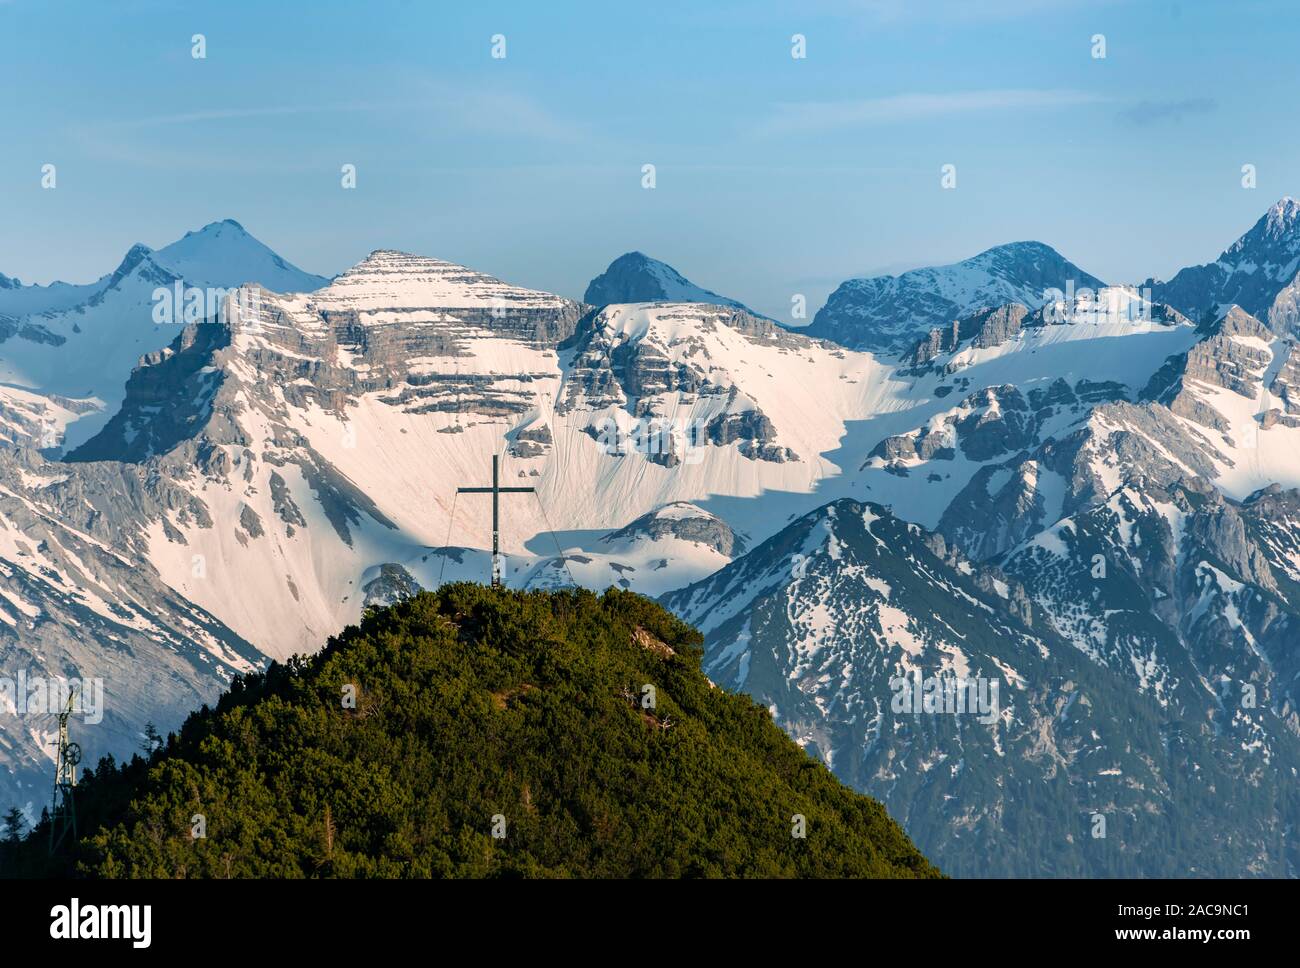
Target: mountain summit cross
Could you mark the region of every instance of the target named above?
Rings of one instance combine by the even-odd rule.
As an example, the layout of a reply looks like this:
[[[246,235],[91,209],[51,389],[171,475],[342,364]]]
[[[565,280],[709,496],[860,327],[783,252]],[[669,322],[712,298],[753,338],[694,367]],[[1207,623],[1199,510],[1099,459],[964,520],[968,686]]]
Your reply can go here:
[[[492,493],[492,571],[491,586],[498,589],[502,584],[502,567],[499,550],[499,493],[535,493],[535,487],[503,487],[499,485],[499,455],[494,453],[492,457],[492,487],[459,487],[456,493]]]

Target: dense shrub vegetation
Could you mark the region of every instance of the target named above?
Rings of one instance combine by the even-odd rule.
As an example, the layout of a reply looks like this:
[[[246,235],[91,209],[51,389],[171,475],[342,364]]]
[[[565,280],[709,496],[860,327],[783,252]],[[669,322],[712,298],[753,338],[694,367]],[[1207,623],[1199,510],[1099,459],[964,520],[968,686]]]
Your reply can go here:
[[[119,766],[106,759],[76,789],[82,841],[50,862],[43,823],[24,844],[5,848],[9,873],[133,877],[422,877],[933,876],[937,874],[875,800],[850,791],[788,738],[752,700],[714,687],[700,671],[699,634],[653,603],[628,592],[499,592],[463,583],[370,614],[315,654],[238,680],[213,708],[196,711],[156,754]],[[806,837],[795,837],[796,814],[806,819]]]

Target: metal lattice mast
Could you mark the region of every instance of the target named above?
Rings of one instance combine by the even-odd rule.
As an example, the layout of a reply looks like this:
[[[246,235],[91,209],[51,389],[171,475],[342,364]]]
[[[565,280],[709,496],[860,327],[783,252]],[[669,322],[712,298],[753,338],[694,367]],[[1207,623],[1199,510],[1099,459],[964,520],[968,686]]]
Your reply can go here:
[[[69,741],[68,722],[73,710],[76,694],[75,690],[69,694],[66,706],[58,715],[59,730],[56,757],[56,769],[50,825],[49,853],[53,855],[70,831],[75,842],[77,836],[75,805],[73,791],[76,781],[76,768],[81,758],[80,745]]]
[[[491,586],[498,589],[502,584],[503,569],[499,548],[499,495],[503,493],[535,493],[534,487],[501,487],[499,483],[499,455],[493,453],[492,462],[492,487],[462,487],[457,489],[457,493],[492,493],[492,567]]]

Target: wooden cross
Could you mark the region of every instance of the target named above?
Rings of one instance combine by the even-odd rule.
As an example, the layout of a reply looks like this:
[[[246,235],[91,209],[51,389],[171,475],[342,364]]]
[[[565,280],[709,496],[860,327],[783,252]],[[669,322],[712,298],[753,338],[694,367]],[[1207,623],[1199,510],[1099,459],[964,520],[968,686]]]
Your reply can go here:
[[[499,485],[499,455],[493,453],[492,462],[492,487],[459,487],[456,493],[492,493],[492,569],[491,586],[498,589],[502,584],[502,568],[499,551],[499,493],[523,493],[536,492],[534,487],[503,487]]]

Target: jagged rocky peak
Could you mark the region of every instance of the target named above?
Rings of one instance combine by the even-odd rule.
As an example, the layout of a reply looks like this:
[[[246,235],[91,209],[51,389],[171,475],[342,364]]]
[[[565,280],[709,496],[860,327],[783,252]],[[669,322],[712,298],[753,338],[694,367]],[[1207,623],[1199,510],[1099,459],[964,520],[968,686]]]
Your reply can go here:
[[[126,280],[136,277],[145,283],[160,286],[170,286],[182,277],[160,262],[155,251],[145,244],[137,243],[130,248],[118,266],[108,278],[102,288],[87,299],[87,304],[92,306],[102,304],[113,291],[121,288]]]
[[[741,303],[698,286],[684,277],[670,265],[635,251],[624,254],[614,260],[604,272],[589,283],[584,298],[585,303],[597,306],[627,303],[668,302],[708,303],[746,309]]]
[[[185,331],[166,354],[144,357],[128,381],[122,409],[99,438],[75,453],[76,459],[144,460],[200,433],[212,433],[208,418],[226,414],[240,385],[246,388],[246,398],[276,406],[262,388],[277,387],[274,396],[290,406],[341,413],[365,393],[382,393],[378,401],[408,414],[454,412],[495,417],[524,415],[536,405],[532,382],[554,376],[555,348],[572,334],[587,307],[552,294],[516,287],[464,266],[391,250],[379,250],[317,292],[280,295],[256,285],[245,285],[225,303],[226,314],[190,339]],[[549,449],[550,433],[544,425],[521,431],[511,443],[516,456],[537,456]],[[524,346],[509,350],[509,364],[499,366],[502,339]]]
[[[744,543],[724,520],[692,503],[680,501],[664,505],[638,518],[623,528],[606,535],[601,541],[610,544],[629,544],[643,538],[654,541],[669,537],[704,545],[729,558],[745,552]]]
[[[938,529],[976,559],[985,560],[999,555],[1077,509],[1104,502],[1121,483],[1141,481],[1152,487],[1168,487],[1189,476],[1211,477],[1224,455],[1215,450],[1204,433],[1186,425],[1175,408],[1149,403],[1133,403],[1118,398],[1097,404],[1097,393],[1106,391],[1106,385],[1079,382],[1072,391],[1063,382],[1054,384],[1041,394],[1032,389],[1028,400],[1040,424],[1048,401],[1063,414],[1089,412],[1081,425],[1069,424],[1060,437],[1044,437],[1039,445],[980,468],[944,511]],[[1075,402],[1060,407],[1066,399]]]
[[[1168,281],[1147,280],[1157,298],[1167,302],[1200,322],[1216,319],[1231,305],[1236,304],[1280,335],[1293,332],[1300,317],[1300,202],[1288,195],[1270,207],[1249,230],[1226,249],[1214,262],[1184,268]]]
[[[841,284],[818,312],[807,331],[809,335],[827,339],[849,347],[887,353],[907,353],[929,329],[946,327],[980,310],[1018,303],[1034,310],[1043,305],[1053,290],[1101,289],[1105,284],[1042,243],[1029,241],[998,246],[953,265],[915,269],[902,274],[852,279]]]
[[[1300,223],[1300,202],[1288,195],[1284,196],[1269,209],[1264,218],[1265,227],[1267,232],[1275,237],[1287,236],[1293,238]]]
[[[1283,251],[1294,253],[1300,251],[1300,202],[1290,196],[1286,196],[1275,202],[1250,230],[1225,251],[1225,261],[1231,256],[1260,249],[1279,247]]]
[[[804,747],[822,758],[847,782],[879,792],[960,870],[964,864],[990,865],[974,853],[994,842],[1000,873],[1042,864],[1041,852],[1023,852],[1008,820],[1025,814],[1025,791],[1047,781],[1081,801],[1095,795],[1087,779],[1123,753],[1141,767],[1146,750],[1129,753],[1129,722],[1103,713],[1113,702],[1114,688],[1089,675],[1087,660],[1064,647],[1018,585],[995,570],[971,562],[937,536],[897,519],[882,505],[839,500],[806,515],[705,580],[665,596],[662,601],[705,634],[705,669],[718,684],[742,689],[772,709],[777,721]],[[982,682],[988,691],[983,707],[969,694],[960,714],[920,717],[924,705],[912,701],[922,682]],[[1127,793],[1125,809],[1142,808],[1141,794]],[[1064,857],[1082,841],[1057,838]],[[1077,813],[1070,803],[1061,816]]]
[[[127,251],[114,275],[124,275],[145,259],[152,255],[154,250],[148,245],[141,243],[136,243]]]

